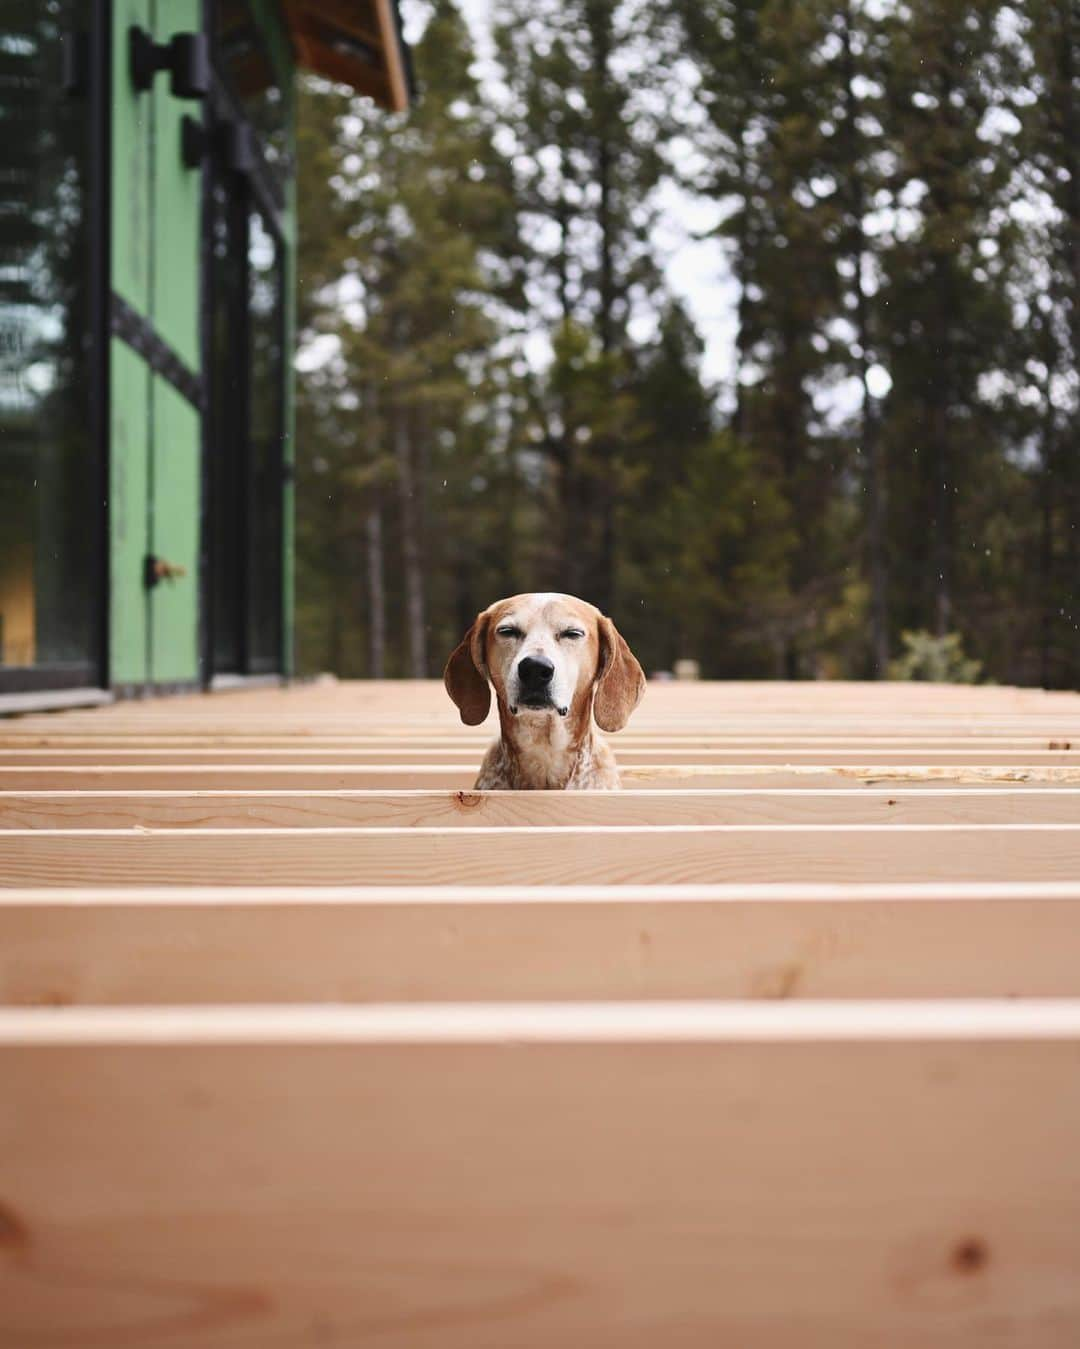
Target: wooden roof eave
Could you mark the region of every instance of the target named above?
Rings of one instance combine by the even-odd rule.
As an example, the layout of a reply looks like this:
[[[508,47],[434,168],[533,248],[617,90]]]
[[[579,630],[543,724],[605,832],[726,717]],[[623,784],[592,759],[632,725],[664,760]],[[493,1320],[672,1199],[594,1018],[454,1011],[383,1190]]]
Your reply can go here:
[[[391,111],[403,111],[410,105],[409,78],[394,0],[369,0],[365,6],[350,0],[285,0],[284,13],[299,65],[370,96],[383,107]],[[356,46],[355,54],[344,44],[335,44],[329,35],[337,32]]]

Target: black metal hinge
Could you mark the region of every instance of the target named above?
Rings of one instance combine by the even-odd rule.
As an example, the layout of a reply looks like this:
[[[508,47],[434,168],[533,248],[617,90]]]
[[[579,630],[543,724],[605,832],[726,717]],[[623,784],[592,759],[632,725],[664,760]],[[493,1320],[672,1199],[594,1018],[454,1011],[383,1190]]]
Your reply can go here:
[[[146,91],[152,86],[155,75],[162,70],[170,71],[170,91],[175,98],[202,99],[209,93],[211,79],[208,37],[201,33],[177,33],[166,43],[156,44],[147,30],[132,25],[128,31],[130,76],[133,86],[140,91]]]

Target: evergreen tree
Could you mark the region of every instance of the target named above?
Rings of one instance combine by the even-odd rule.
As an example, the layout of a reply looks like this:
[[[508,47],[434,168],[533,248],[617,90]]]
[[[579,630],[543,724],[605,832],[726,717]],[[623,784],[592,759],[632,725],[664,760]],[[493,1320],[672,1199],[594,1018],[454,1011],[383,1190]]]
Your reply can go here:
[[[1016,200],[1024,218],[1025,269],[1018,296],[1018,337],[1015,384],[1028,418],[1025,429],[1036,463],[1039,532],[1036,593],[1024,597],[1037,626],[1038,678],[1044,685],[1080,686],[1080,608],[1076,594],[1080,570],[1080,13],[1074,0],[1032,0],[1019,22],[1022,51],[1011,106],[1021,124],[1015,179]]]
[[[426,675],[431,584],[449,582],[440,563],[476,525],[461,508],[463,468],[477,453],[478,426],[490,428],[500,400],[499,309],[514,301],[515,228],[505,163],[492,146],[490,117],[471,76],[469,33],[451,0],[439,0],[414,55],[424,95],[411,114],[391,118],[364,103],[309,84],[302,113],[324,131],[329,110],[333,161],[330,235],[315,222],[307,231],[306,256],[325,277],[309,332],[335,338],[338,355],[325,376],[308,380],[310,397],[330,381],[334,420],[344,421],[335,485],[339,493],[358,493],[361,499],[340,521],[358,545],[364,517],[369,579],[399,570],[405,626],[404,673]],[[384,518],[392,509],[401,566],[394,570],[383,565]],[[504,474],[473,475],[473,496]],[[497,438],[484,437],[483,455],[498,457]],[[439,625],[438,651],[451,624]],[[378,615],[377,596],[369,596],[369,610]],[[443,490],[454,473],[454,492]],[[309,106],[329,99],[324,111]],[[373,648],[371,665],[382,664]]]
[[[830,322],[838,310],[837,234],[823,142],[834,99],[821,56],[830,6],[784,0],[709,0],[701,5],[675,0],[700,80],[700,99],[707,118],[697,141],[707,166],[696,182],[698,190],[716,198],[725,212],[721,229],[739,291],[733,432],[745,443],[758,470],[778,483],[793,535],[787,558],[786,601],[774,614],[775,673],[788,677],[819,672],[825,616],[843,600],[854,520],[849,445],[818,415],[817,402],[836,381],[838,373]]]
[[[884,408],[884,442],[893,473],[891,526],[899,592],[898,617],[904,628],[931,627],[939,637],[958,625],[973,633],[980,627],[988,570],[993,567],[992,502],[1008,491],[1009,466],[1000,448],[993,405],[985,391],[1008,359],[1010,232],[1000,209],[1010,161],[991,119],[1001,93],[997,20],[1002,6],[966,0],[915,0],[889,20],[884,131],[895,166],[887,199],[888,221],[882,232],[882,329],[893,386]]]
[[[1077,197],[1077,12],[1073,1],[935,0],[797,0],[505,0],[495,29],[497,68],[482,96],[470,73],[470,38],[450,0],[438,0],[416,53],[422,99],[408,114],[391,118],[345,92],[311,80],[301,98],[301,155],[300,622],[305,662],[352,672],[416,673],[433,667],[484,603],[518,589],[570,589],[611,609],[650,670],[693,656],[708,675],[813,677],[926,672],[1069,685],[1080,680],[1076,608],[1080,498],[1080,208]],[[714,203],[737,298],[733,379],[722,400],[702,380],[702,338],[666,283],[654,229],[667,185]],[[914,632],[950,661],[890,661]]]
[[[650,41],[655,8],[639,0],[508,0],[499,10],[496,43],[508,94],[504,118],[512,137],[517,192],[529,258],[528,283],[532,310],[549,332],[554,370],[546,383],[540,440],[556,476],[564,533],[562,556],[563,588],[585,593],[605,610],[613,604],[618,544],[616,534],[617,503],[622,480],[620,418],[633,374],[632,320],[638,308],[649,307],[663,288],[650,237],[656,214],[652,196],[662,168],[656,145],[661,128]],[[598,402],[592,397],[598,378],[607,390]]]

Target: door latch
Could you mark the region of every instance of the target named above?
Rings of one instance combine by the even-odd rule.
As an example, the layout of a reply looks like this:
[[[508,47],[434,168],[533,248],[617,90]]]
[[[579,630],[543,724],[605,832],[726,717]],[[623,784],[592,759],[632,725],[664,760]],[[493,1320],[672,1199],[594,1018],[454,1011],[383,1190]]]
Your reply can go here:
[[[158,71],[169,70],[171,78],[170,89],[174,97],[186,99],[202,99],[209,93],[211,81],[209,46],[206,35],[199,33],[177,33],[166,43],[156,44],[147,30],[132,25],[128,30],[130,78],[133,85],[139,91],[149,90]]]
[[[145,557],[143,566],[144,584],[147,589],[152,589],[164,580],[172,581],[187,575],[187,571],[184,566],[171,563],[152,554]]]

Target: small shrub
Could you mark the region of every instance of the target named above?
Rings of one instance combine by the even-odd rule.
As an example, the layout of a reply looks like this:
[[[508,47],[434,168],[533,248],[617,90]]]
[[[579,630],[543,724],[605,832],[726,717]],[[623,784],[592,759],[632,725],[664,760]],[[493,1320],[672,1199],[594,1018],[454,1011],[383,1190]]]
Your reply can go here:
[[[963,650],[961,633],[953,632],[939,637],[924,629],[915,631],[903,631],[902,638],[905,649],[902,655],[889,663],[889,679],[971,684],[978,682],[982,672],[982,662],[966,657]]]

